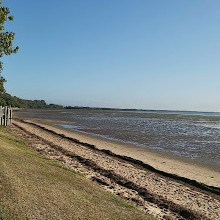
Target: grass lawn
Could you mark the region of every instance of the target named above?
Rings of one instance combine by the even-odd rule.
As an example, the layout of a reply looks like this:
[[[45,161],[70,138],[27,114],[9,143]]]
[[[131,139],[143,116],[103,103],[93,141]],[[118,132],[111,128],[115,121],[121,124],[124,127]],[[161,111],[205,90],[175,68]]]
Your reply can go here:
[[[7,128],[0,127],[0,219],[6,220],[7,219],[57,219],[103,219],[153,219],[152,217],[138,210],[119,198],[105,191],[96,184],[86,179],[82,175],[66,169],[58,162],[45,158],[36,152],[27,147],[20,138],[13,136]]]

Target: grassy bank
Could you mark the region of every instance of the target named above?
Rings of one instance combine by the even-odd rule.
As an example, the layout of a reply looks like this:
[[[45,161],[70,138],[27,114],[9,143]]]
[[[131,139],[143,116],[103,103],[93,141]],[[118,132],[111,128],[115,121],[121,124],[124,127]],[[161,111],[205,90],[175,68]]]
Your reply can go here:
[[[148,215],[144,214],[122,200],[106,192],[97,185],[84,178],[81,174],[75,173],[63,167],[57,162],[45,158],[30,149],[24,144],[22,140],[14,136],[5,128],[1,127],[0,130],[0,213],[0,219],[153,219]]]

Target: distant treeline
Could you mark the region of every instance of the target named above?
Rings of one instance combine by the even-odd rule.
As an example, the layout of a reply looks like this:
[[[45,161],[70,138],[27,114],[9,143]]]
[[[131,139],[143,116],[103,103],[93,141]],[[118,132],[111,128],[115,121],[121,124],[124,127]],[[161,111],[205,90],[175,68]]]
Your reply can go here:
[[[43,100],[27,100],[19,98],[15,96],[11,96],[10,94],[3,92],[5,93],[1,93],[0,91],[0,106],[8,106],[22,108],[42,109],[49,109],[47,108],[54,109],[62,109],[89,110],[105,110],[124,111],[135,111],[139,109],[127,109],[113,108],[109,108],[91,107],[73,106],[64,106],[56,104],[48,104]],[[143,110],[138,110],[141,111]]]
[[[45,104],[47,103],[43,100],[27,100],[19,98],[15,96],[11,96],[11,95],[7,93],[4,93],[0,94],[0,106],[8,106],[22,108],[33,108],[38,109],[55,108],[57,109],[64,108],[62,105],[52,104]]]
[[[19,98],[15,96],[11,96],[10,94],[6,93],[0,93],[0,106],[8,106],[22,108],[42,109],[49,109],[47,108],[54,109],[78,109],[101,110],[118,110],[120,109],[108,108],[102,108],[90,107],[72,106],[67,106],[65,107],[61,105],[53,104],[48,104],[43,100],[27,100]]]
[[[10,94],[6,93],[0,93],[0,106],[8,106],[22,108],[42,109],[49,109],[47,108],[54,109],[66,109],[91,110],[121,110],[126,111],[137,110],[135,109],[126,109],[112,108],[108,108],[90,107],[72,106],[65,106],[54,104],[48,104],[43,100],[27,100],[19,98],[15,96],[11,96]]]

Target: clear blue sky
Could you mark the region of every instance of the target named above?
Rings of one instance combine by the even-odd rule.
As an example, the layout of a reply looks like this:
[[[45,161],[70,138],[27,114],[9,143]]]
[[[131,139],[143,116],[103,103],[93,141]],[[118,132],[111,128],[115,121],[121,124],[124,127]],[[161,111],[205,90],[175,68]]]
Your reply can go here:
[[[4,58],[4,76],[8,81],[6,87],[8,92],[19,97],[27,99],[43,99],[50,103],[69,105],[132,108],[215,111],[220,111],[220,0],[106,0],[42,0],[34,1],[30,0],[10,1],[4,0],[3,4],[9,6],[15,18],[14,22],[7,23],[7,29],[16,32],[15,45],[21,46],[18,54]]]

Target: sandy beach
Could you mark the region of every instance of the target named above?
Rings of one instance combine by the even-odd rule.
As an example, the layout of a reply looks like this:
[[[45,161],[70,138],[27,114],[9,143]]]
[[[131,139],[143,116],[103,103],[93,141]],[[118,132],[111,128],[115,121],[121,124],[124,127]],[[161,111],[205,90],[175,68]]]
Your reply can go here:
[[[208,166],[201,163],[197,163],[189,159],[172,156],[164,153],[160,153],[149,149],[137,147],[132,145],[127,144],[123,144],[116,141],[112,141],[86,134],[63,128],[55,125],[55,124],[68,123],[66,122],[58,121],[43,119],[32,119],[30,120],[48,129],[55,131],[56,133],[63,134],[68,137],[74,138],[82,142],[88,143],[94,145],[99,149],[103,149],[108,150],[116,154],[130,157],[135,159],[140,160],[149,165],[159,170],[174,174],[194,180],[211,186],[220,187],[220,167]]]
[[[156,153],[148,150],[118,143],[61,128],[56,126],[54,121],[35,119],[24,120],[16,119],[12,130],[25,138],[34,149],[50,158],[58,160],[62,162],[70,168],[78,171],[84,173],[87,178],[97,182],[105,189],[121,197],[130,201],[140,208],[162,219],[218,219],[220,211],[219,190],[219,172],[212,167],[208,168],[203,165],[194,164],[185,160],[179,160],[173,157],[163,154]],[[142,160],[143,164],[135,162]],[[156,172],[150,168],[155,168]]]

